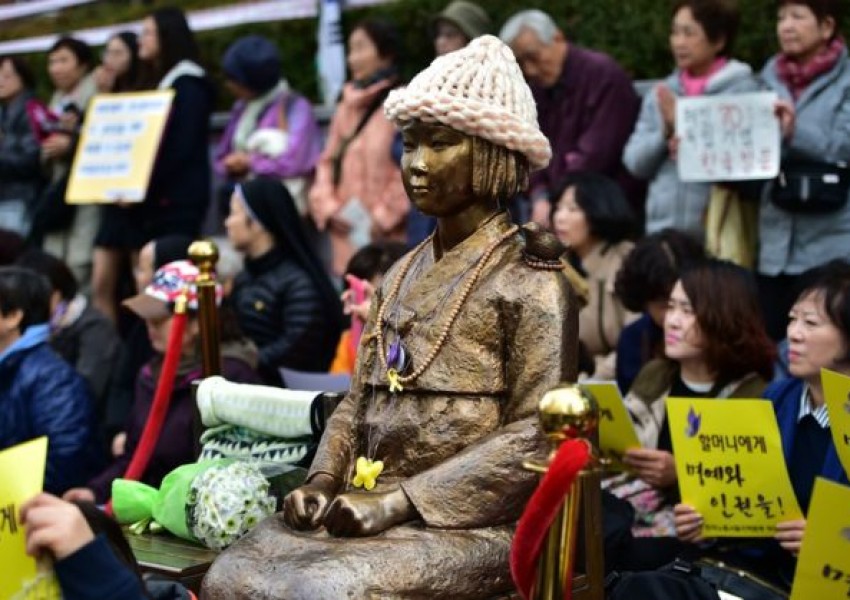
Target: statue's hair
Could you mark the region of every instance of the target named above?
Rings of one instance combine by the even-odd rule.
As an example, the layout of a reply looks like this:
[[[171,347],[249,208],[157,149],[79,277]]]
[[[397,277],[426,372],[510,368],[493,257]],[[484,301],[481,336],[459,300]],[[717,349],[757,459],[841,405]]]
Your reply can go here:
[[[498,146],[489,141],[479,137],[472,137],[472,188],[475,196],[488,199],[504,206],[506,202],[527,188],[529,179],[530,169],[528,159],[520,152],[511,150],[502,146]]]

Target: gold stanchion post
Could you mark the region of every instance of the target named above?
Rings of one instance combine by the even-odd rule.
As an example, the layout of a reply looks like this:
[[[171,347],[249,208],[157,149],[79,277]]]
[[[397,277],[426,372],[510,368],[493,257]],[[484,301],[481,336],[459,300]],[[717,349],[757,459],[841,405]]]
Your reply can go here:
[[[573,599],[602,600],[604,591],[604,560],[602,544],[601,513],[598,470],[593,456],[590,465],[578,476],[550,528],[539,558],[537,574],[531,597],[535,600],[560,600],[565,597],[566,586],[573,586]],[[544,463],[528,461],[523,463],[526,469],[544,474],[562,443],[569,439],[584,439],[592,448],[598,424],[598,407],[592,395],[576,384],[566,384],[548,391],[539,402],[540,426],[550,445],[549,455]],[[574,551],[580,524],[580,518],[584,518],[584,573],[569,581],[569,572],[575,572]]]
[[[216,290],[215,267],[219,257],[218,249],[214,242],[207,240],[199,240],[190,245],[188,252],[191,261],[200,270],[197,282],[199,310],[198,314],[201,340],[203,376],[208,377],[221,374],[220,337],[220,325],[216,300]]]

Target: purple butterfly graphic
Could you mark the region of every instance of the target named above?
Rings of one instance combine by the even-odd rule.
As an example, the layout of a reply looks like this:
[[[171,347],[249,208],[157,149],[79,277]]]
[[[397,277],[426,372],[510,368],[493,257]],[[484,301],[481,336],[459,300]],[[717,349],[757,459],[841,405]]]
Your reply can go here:
[[[687,418],[688,424],[685,433],[687,437],[695,437],[699,432],[701,424],[701,415],[696,413],[692,405],[688,413]]]

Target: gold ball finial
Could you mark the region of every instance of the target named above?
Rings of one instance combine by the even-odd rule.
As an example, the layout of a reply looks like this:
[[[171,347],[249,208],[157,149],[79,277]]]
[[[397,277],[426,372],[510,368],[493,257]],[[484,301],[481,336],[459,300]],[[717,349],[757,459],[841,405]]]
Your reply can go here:
[[[568,439],[584,439],[591,444],[598,426],[599,412],[597,402],[590,393],[578,384],[564,383],[546,392],[538,404],[538,416],[541,429],[549,444],[549,450],[546,462],[524,461],[523,465],[526,469],[538,473],[545,473],[558,451],[561,444]]]
[[[541,429],[550,440],[557,442],[577,438],[591,438],[597,429],[599,412],[596,401],[587,391],[577,384],[563,384],[545,393],[538,406]]]
[[[206,239],[194,241],[188,248],[188,254],[191,261],[200,271],[199,284],[204,280],[213,278],[216,264],[219,258],[219,252],[217,246],[212,240]]]

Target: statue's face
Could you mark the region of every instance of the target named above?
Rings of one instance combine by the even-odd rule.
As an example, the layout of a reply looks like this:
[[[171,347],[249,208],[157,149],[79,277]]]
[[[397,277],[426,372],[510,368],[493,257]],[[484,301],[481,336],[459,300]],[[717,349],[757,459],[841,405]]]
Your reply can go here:
[[[454,216],[477,201],[473,193],[473,146],[472,137],[447,126],[416,121],[402,128],[404,147],[402,166],[404,185],[409,197],[419,210],[426,214],[438,217]]]

